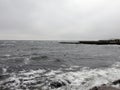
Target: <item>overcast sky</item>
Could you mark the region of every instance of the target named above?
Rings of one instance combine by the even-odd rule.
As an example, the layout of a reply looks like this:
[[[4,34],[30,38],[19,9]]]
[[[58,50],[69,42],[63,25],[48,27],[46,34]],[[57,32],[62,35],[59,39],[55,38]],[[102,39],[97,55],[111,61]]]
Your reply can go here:
[[[120,0],[0,0],[0,39],[15,39],[22,40],[20,39],[45,40],[85,40],[90,39],[88,40],[97,39],[103,39],[120,38]]]

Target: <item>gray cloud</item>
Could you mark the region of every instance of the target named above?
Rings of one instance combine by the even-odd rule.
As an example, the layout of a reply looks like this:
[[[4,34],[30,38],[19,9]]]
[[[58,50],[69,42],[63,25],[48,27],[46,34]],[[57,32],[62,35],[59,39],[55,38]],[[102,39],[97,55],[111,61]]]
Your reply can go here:
[[[116,38],[120,38],[120,24],[119,26],[120,20],[120,1],[118,0],[0,0],[0,39],[33,39],[42,40],[42,39],[46,40],[50,39],[55,40],[53,39],[66,40],[71,40],[75,39],[79,40],[84,39],[101,39]]]

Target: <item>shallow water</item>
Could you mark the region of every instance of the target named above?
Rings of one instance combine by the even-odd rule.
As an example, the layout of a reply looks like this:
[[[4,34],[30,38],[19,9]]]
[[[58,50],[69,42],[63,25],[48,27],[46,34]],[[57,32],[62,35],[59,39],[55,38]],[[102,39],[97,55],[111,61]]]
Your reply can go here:
[[[120,63],[119,65],[120,57],[120,46],[118,45],[89,45],[71,44],[73,45],[67,44],[61,44],[57,42],[59,41],[0,41],[0,89],[3,90],[88,90],[93,87],[108,83],[109,84],[113,81],[119,79],[120,79],[119,74],[120,76]],[[59,87],[54,86],[55,83],[60,83]]]

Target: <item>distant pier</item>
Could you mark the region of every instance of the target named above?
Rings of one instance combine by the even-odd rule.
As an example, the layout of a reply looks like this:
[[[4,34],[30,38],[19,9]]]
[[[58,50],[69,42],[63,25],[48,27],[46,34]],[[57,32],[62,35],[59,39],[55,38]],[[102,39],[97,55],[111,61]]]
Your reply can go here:
[[[62,44],[87,44],[100,45],[120,45],[120,39],[113,39],[111,40],[105,40],[91,41],[84,41],[70,42],[59,42]]]

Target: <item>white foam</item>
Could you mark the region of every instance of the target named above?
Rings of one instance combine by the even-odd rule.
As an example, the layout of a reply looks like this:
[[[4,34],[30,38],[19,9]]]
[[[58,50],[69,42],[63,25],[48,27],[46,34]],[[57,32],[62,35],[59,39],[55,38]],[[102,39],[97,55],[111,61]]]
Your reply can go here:
[[[6,74],[7,72],[7,68],[2,68],[3,74]]]
[[[30,59],[29,58],[25,58],[24,62],[25,64],[29,64],[30,63]]]
[[[97,69],[85,70],[74,72],[69,72],[62,74],[56,76],[54,80],[63,80],[61,81],[67,80],[71,82],[72,83],[68,86],[71,87],[71,90],[88,90],[93,87],[95,86],[99,86],[103,84],[112,84],[110,83],[116,80],[120,79],[120,70],[119,68],[111,67],[112,68],[102,69]],[[62,89],[62,88],[59,90],[64,90],[66,89]]]
[[[112,82],[116,80],[120,79],[120,63],[116,63],[111,67],[103,69],[93,69],[85,68],[78,70],[80,71],[72,72],[73,71],[66,72],[59,70],[53,70],[49,71],[43,70],[32,70],[28,72],[26,72],[24,71],[17,74],[13,73],[10,78],[6,79],[8,80],[3,81],[3,83],[14,80],[14,82],[7,84],[3,87],[14,88],[16,90],[20,90],[20,85],[27,87],[32,83],[34,85],[30,85],[34,87],[39,87],[40,89],[40,90],[88,90],[93,87],[95,86],[99,86],[103,84],[111,85]],[[50,87],[50,83],[54,81],[59,82],[63,82],[67,85],[57,88],[52,88]],[[115,87],[120,88],[119,84],[113,87]],[[37,83],[39,81],[42,83]],[[29,90],[29,88],[25,88],[27,89]],[[39,90],[39,89],[35,89],[35,90]],[[22,79],[22,81],[19,80]],[[1,84],[2,86],[2,83]]]
[[[63,72],[60,70],[54,71],[56,70],[51,70],[51,71],[45,74],[45,76],[56,76],[54,75],[59,74]]]

